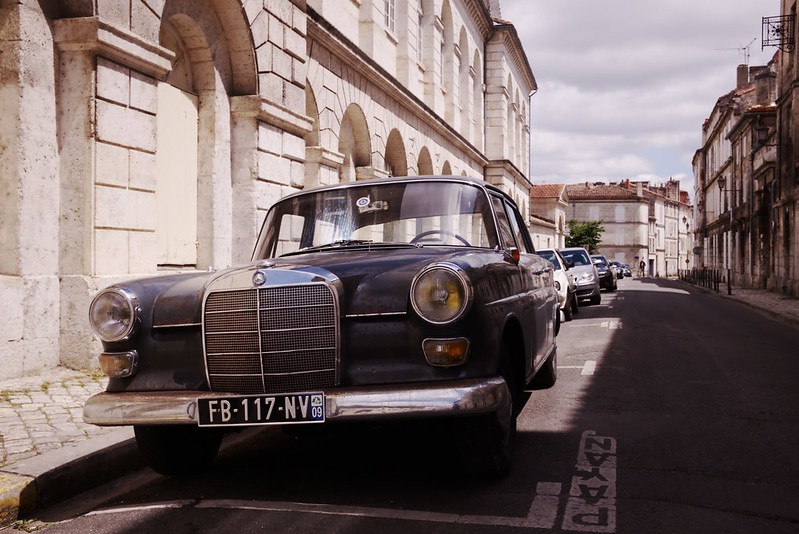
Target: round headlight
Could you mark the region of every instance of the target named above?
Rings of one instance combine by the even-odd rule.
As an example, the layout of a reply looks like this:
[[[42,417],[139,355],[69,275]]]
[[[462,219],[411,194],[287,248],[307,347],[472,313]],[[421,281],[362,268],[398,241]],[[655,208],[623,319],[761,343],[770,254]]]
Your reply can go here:
[[[411,304],[418,315],[425,320],[434,324],[445,324],[453,322],[459,318],[467,311],[472,300],[472,287],[466,274],[457,266],[448,264],[436,264],[426,268],[416,276],[411,285]]]
[[[89,308],[89,319],[92,330],[104,342],[114,342],[122,340],[131,335],[135,328],[138,320],[138,304],[135,296],[124,290],[117,288],[110,288],[102,291],[95,296]]]

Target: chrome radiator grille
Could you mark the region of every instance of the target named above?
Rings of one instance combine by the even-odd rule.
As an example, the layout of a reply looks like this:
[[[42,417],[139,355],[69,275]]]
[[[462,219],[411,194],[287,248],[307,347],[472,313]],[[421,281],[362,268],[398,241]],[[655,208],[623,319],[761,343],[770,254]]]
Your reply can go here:
[[[325,284],[305,284],[294,286],[285,286],[215,292],[208,295],[205,304],[203,325],[206,363],[211,390],[245,394],[311,391],[336,385],[338,325],[336,297]]]

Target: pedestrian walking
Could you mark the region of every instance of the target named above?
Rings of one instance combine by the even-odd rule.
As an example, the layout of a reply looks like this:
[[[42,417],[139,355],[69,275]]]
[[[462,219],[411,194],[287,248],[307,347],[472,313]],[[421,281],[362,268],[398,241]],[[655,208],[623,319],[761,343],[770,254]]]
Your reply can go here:
[[[645,264],[644,260],[641,260],[639,264],[639,272],[641,277],[643,277],[645,273],[646,264]]]

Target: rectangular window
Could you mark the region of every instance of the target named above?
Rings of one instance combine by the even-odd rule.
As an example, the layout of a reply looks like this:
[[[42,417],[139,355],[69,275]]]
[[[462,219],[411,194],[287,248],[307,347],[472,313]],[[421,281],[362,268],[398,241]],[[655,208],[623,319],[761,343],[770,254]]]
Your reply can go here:
[[[384,0],[385,13],[385,26],[391,33],[395,33],[395,0]]]
[[[418,6],[417,17],[418,23],[416,40],[417,50],[417,61],[421,64],[423,60],[423,37],[422,33],[423,27],[423,19],[424,13],[423,9],[422,0],[418,0]]]

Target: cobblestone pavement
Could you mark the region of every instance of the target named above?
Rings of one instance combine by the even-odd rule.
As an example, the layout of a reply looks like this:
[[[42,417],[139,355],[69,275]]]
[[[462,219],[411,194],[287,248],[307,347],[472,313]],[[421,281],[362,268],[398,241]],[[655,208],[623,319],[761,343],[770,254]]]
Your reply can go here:
[[[113,428],[85,424],[82,417],[83,403],[89,396],[104,390],[107,380],[99,375],[58,368],[46,371],[45,375],[0,381],[0,468],[43,453],[85,440],[90,437],[109,433]]]

